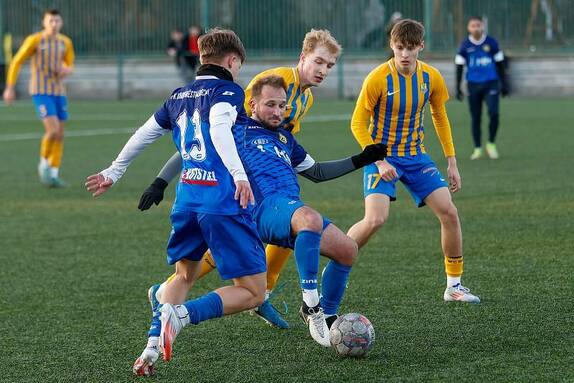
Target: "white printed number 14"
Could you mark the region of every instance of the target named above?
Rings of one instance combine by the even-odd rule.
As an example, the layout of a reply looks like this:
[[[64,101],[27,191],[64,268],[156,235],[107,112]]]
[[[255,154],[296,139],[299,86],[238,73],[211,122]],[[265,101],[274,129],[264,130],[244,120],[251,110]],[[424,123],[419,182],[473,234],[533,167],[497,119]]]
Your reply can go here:
[[[180,129],[180,149],[181,155],[184,160],[204,161],[206,157],[206,151],[205,144],[201,129],[201,118],[198,110],[195,110],[190,121],[185,110],[177,119],[177,124]],[[189,150],[187,150],[186,139],[186,133],[190,124],[192,125],[193,131],[193,136]]]

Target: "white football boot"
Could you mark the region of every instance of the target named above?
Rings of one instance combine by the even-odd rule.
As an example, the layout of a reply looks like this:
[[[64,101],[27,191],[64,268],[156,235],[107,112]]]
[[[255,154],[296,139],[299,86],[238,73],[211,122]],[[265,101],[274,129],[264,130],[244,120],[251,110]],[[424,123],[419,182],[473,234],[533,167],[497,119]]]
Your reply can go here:
[[[477,160],[483,157],[483,152],[482,148],[475,148],[472,153],[470,157],[471,160]]]
[[[457,302],[476,303],[480,303],[480,298],[470,293],[470,289],[463,287],[459,282],[457,284],[451,287],[447,287],[444,293],[443,297],[445,302]]]
[[[314,340],[322,346],[327,347],[331,347],[329,327],[328,327],[323,310],[319,305],[312,307],[308,307],[304,302],[300,309],[300,315],[303,320],[309,327],[310,334]]]
[[[171,361],[173,344],[176,337],[186,324],[184,321],[188,316],[188,315],[180,317],[174,305],[167,303],[162,305],[159,309],[161,313],[161,330],[160,334],[159,347],[165,361]]]
[[[154,364],[158,360],[159,356],[159,351],[158,347],[151,347],[147,346],[144,350],[140,356],[135,362],[133,366],[133,373],[138,376],[152,376],[155,372]]]
[[[495,144],[490,142],[486,144],[486,152],[487,154],[490,159],[499,159],[499,154],[497,150],[497,148]]]

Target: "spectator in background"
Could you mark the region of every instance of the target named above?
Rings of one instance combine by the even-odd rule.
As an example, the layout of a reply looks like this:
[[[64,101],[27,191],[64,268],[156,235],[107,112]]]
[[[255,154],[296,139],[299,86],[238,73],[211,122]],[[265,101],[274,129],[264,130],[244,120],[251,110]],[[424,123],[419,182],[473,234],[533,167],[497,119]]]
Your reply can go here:
[[[190,68],[189,78],[188,82],[194,81],[195,77],[195,72],[197,67],[199,63],[199,51],[198,40],[201,35],[201,27],[194,25],[188,28],[188,32],[183,38],[182,44],[185,51],[184,57],[188,68]]]
[[[166,52],[169,56],[174,58],[177,67],[182,79],[186,84],[192,81],[190,78],[189,73],[193,73],[193,71],[188,65],[185,59],[186,51],[184,44],[184,33],[179,29],[174,29],[170,35],[170,40],[167,47]]]

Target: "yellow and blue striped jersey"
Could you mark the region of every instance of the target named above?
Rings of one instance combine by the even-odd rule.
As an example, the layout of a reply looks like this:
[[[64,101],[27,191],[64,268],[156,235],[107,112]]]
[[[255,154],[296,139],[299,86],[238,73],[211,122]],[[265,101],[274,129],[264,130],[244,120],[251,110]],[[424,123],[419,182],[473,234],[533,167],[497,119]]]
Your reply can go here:
[[[8,70],[7,81],[7,86],[13,86],[16,82],[21,66],[26,59],[31,58],[31,73],[29,89],[31,95],[65,95],[65,90],[62,79],[59,73],[62,66],[73,67],[75,55],[71,39],[65,35],[59,34],[53,37],[47,36],[42,32],[38,32],[27,37],[15,56]]]
[[[287,87],[287,109],[286,109],[283,128],[294,134],[298,133],[301,128],[301,121],[313,104],[313,97],[310,88],[303,90],[300,85],[299,75],[296,67],[278,67],[263,71],[255,76],[250,82],[245,90],[245,109],[248,115],[251,115],[251,109],[249,105],[249,101],[251,97],[251,89],[253,84],[260,78],[271,75],[276,75],[281,77],[285,80]]]
[[[398,72],[392,59],[374,69],[365,79],[353,113],[351,128],[356,139],[362,147],[375,143],[382,143],[388,146],[388,155],[401,157],[426,153],[423,142],[424,136],[423,118],[425,105],[430,102],[432,119],[446,157],[455,155],[450,125],[446,112],[445,104],[449,97],[444,79],[437,69],[421,61],[417,61],[417,67],[415,72],[409,76],[405,76]]]

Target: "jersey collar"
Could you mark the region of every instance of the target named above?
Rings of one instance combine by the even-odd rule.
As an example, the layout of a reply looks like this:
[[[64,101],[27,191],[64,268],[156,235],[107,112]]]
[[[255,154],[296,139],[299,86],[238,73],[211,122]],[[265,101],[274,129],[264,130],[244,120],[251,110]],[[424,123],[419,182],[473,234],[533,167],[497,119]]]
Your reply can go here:
[[[472,35],[469,35],[468,38],[471,43],[475,45],[479,45],[483,44],[486,39],[487,35],[485,34],[483,34],[481,38],[477,40],[472,37]]]
[[[221,66],[212,64],[203,64],[198,68],[197,73],[197,77],[206,76],[214,76],[219,79],[233,81],[233,76],[228,70]]]

